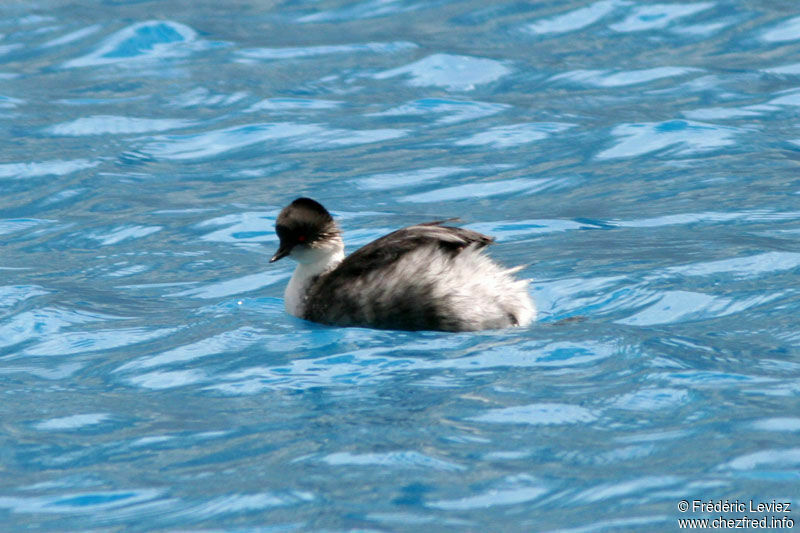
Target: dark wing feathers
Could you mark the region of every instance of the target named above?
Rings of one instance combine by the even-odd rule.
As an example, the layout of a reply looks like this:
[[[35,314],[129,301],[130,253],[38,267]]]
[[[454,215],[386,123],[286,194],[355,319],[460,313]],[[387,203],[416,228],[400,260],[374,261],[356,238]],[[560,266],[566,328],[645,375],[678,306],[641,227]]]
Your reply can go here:
[[[403,294],[385,301],[381,299],[369,303],[370,312],[374,314],[368,321],[364,315],[366,307],[359,294],[352,294],[347,289],[353,280],[371,272],[379,272],[389,267],[405,255],[420,248],[435,246],[453,258],[470,245],[482,248],[493,242],[493,238],[471,230],[440,225],[448,221],[434,221],[397,230],[368,244],[347,257],[331,272],[318,278],[311,287],[304,318],[328,324],[331,316],[337,317],[335,323],[339,325],[356,325],[368,322],[374,327],[412,330],[425,329],[452,329],[451,319],[428,297],[432,288],[410,283]]]
[[[472,243],[481,248],[493,242],[493,238],[468,229],[440,225],[447,221],[434,221],[404,228],[388,234],[366,245],[347,257],[336,269],[338,275],[349,276],[357,276],[367,272],[379,270],[391,264],[407,253],[425,246],[436,246],[453,257]]]
[[[416,224],[415,226],[440,226],[447,222],[456,222],[460,221],[460,218],[456,217],[428,222]],[[451,228],[454,229],[460,229],[458,228]],[[407,229],[409,228],[404,228]]]

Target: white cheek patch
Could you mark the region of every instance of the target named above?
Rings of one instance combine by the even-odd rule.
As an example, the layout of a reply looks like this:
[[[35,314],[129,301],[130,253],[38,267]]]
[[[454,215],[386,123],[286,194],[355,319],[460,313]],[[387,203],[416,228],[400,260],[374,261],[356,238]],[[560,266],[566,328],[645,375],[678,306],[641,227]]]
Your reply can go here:
[[[284,294],[285,307],[290,314],[299,317],[303,317],[308,288],[313,278],[336,267],[344,258],[344,249],[342,240],[338,238],[332,240],[324,246],[314,248],[303,245],[295,246],[289,256],[298,263],[287,287]]]

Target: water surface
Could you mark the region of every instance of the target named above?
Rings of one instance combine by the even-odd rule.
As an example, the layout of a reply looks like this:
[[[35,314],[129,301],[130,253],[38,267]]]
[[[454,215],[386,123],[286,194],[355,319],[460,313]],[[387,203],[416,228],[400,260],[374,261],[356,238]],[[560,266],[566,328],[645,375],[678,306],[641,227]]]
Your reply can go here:
[[[800,177],[800,8],[793,3],[738,0],[651,3],[627,0],[510,2],[388,0],[289,2],[90,2],[79,6],[46,0],[0,6],[0,473],[0,519],[7,529],[53,531],[673,531],[679,518],[710,515],[677,512],[680,499],[786,501],[800,507]],[[341,222],[349,251],[395,228],[419,221],[460,216],[465,226],[497,237],[491,255],[506,265],[524,264],[541,321],[523,330],[455,334],[329,328],[287,316],[281,297],[293,265],[267,262],[277,245],[273,223],[281,207],[301,194],[323,201]]]

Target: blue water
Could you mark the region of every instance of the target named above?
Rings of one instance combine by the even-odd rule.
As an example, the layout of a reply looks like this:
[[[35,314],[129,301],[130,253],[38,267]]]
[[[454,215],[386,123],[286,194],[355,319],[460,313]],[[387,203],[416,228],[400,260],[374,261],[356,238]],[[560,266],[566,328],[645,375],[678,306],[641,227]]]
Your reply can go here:
[[[767,513],[800,521],[800,7],[792,1],[729,0],[657,3],[627,0],[513,2],[394,0],[275,2],[64,2],[41,0],[0,6],[0,522],[2,531],[674,531],[680,518],[718,515],[677,510],[680,500],[792,501],[790,513]],[[504,265],[524,264],[541,320],[528,329],[458,334],[329,328],[288,317],[281,298],[293,264],[266,262],[278,244],[272,228],[280,207],[302,194],[321,200],[340,220],[349,251],[405,224],[451,216],[498,239],[490,253]]]

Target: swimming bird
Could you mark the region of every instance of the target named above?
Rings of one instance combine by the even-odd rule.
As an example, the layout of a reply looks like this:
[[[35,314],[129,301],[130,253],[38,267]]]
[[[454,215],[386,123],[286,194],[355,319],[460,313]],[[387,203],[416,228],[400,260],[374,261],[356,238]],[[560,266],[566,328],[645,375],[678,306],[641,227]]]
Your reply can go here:
[[[309,198],[298,198],[282,210],[276,220],[276,230],[280,244],[270,263],[289,256],[298,263],[285,290],[285,308],[291,315],[308,320],[334,326],[357,326],[383,329],[418,330],[468,331],[529,325],[535,318],[536,311],[527,289],[529,281],[517,279],[512,275],[524,267],[506,269],[491,260],[483,251],[493,238],[471,230],[443,225],[449,220],[422,223],[394,231],[364,246],[345,258],[342,234],[330,213],[318,202]]]

